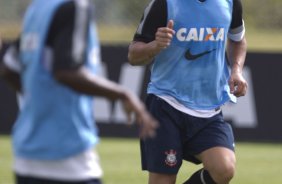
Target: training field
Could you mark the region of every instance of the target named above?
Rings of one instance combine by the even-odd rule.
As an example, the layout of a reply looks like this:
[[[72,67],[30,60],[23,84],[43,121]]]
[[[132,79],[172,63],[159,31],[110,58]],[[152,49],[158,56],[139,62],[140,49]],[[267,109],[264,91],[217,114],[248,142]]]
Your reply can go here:
[[[282,184],[282,144],[270,144],[248,143],[239,143],[236,145],[237,159],[237,172],[232,184]],[[98,148],[104,172],[104,184],[146,184],[147,173],[140,170],[139,147],[138,139],[102,138],[101,142]],[[11,170],[11,149],[9,136],[0,136],[0,184],[13,184],[13,176]],[[201,166],[196,166],[186,162],[184,162],[179,175],[177,184],[181,184],[186,178],[189,175]]]

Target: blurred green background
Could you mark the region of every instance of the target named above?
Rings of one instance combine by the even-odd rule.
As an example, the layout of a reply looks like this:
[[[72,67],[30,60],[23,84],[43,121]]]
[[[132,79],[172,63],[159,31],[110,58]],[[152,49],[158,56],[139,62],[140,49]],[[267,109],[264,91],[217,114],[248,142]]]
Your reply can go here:
[[[242,0],[244,8],[244,18],[247,31],[246,35],[248,42],[248,47],[250,51],[278,52],[282,52],[282,0]],[[143,12],[145,6],[148,4],[149,0],[142,0],[144,1],[136,0],[94,0],[96,7],[96,20],[98,24],[100,39],[103,44],[128,44],[131,40]],[[0,0],[0,33],[2,37],[10,39],[15,37],[19,34],[20,28],[21,18],[25,9],[27,4],[31,0]]]

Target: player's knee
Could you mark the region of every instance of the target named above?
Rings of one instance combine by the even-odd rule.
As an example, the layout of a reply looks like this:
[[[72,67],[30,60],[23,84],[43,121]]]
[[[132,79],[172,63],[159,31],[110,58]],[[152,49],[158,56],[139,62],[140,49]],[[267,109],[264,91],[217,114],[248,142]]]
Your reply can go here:
[[[231,164],[226,167],[222,169],[221,174],[221,178],[220,178],[223,182],[221,183],[227,183],[225,184],[229,183],[234,176],[235,172],[235,166]]]
[[[235,163],[226,163],[222,164],[219,168],[218,166],[216,169],[215,168],[211,174],[215,182],[219,184],[228,184],[234,176],[235,172]]]
[[[172,175],[168,174],[161,174],[150,172],[149,175],[149,184],[175,184],[176,182],[176,175],[170,174]]]

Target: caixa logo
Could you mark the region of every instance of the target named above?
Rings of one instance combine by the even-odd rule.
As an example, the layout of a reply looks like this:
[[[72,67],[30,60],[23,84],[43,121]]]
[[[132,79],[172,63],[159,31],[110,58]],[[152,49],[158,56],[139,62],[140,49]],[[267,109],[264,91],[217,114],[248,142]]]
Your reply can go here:
[[[181,28],[176,31],[176,37],[179,41],[183,42],[188,41],[186,42],[193,41],[224,41],[225,29],[223,28],[185,28]]]
[[[240,128],[255,128],[257,125],[257,118],[253,87],[252,83],[251,72],[246,66],[244,70],[244,75],[248,83],[248,90],[247,95],[238,99],[238,103],[233,105],[224,105],[223,110],[226,119],[232,120],[234,126]],[[94,102],[95,106],[95,118],[97,122],[103,122],[108,123],[112,122],[117,123],[122,123],[126,122],[126,118],[123,113],[121,104],[118,102],[112,106],[112,103],[105,99],[96,97]],[[128,63],[122,64],[119,80],[118,78],[119,83],[131,90],[135,93],[140,95],[144,83],[145,67],[141,67],[131,66]],[[101,75],[107,78],[107,66],[103,62]]]

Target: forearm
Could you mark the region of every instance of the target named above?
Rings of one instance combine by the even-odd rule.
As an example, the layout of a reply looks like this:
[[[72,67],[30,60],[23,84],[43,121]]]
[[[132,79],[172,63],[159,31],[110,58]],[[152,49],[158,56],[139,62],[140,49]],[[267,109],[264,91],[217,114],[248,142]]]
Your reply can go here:
[[[232,70],[230,71],[234,72],[237,72],[242,73],[243,68],[245,61],[247,49],[247,43],[245,38],[244,37],[241,41],[237,42],[230,40],[228,42],[227,52],[228,58],[231,63]]]
[[[150,64],[153,60],[153,59],[160,51],[161,50],[156,47],[156,41],[153,41],[148,43],[140,42],[132,42],[129,47],[128,58],[130,64],[133,65],[143,65]]]
[[[62,84],[67,86],[77,92],[89,95],[97,96],[101,96],[107,98],[111,100],[115,100],[124,98],[126,94],[126,91],[119,85],[115,83],[101,77],[92,75],[88,70],[82,67],[81,68],[74,71],[67,71],[69,70],[57,72],[54,75],[57,80]]]

